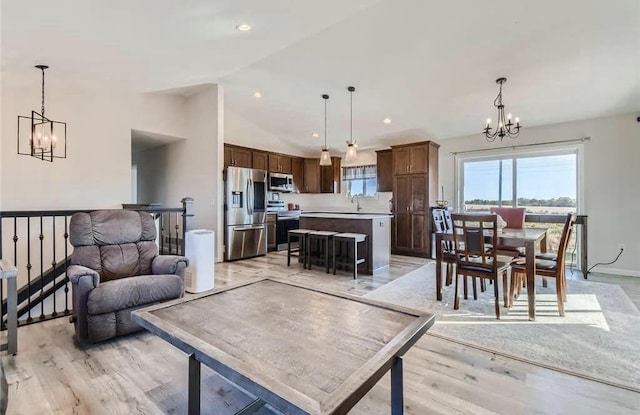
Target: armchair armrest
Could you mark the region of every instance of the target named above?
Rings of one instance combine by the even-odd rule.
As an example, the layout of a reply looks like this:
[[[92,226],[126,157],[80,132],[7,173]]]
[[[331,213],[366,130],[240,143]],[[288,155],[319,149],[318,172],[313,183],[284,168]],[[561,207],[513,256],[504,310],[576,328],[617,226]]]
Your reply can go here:
[[[69,279],[72,283],[72,301],[73,305],[72,310],[76,333],[79,341],[84,342],[88,341],[88,322],[87,318],[88,312],[88,306],[87,304],[89,295],[93,289],[97,288],[100,283],[100,275],[95,271],[87,267],[76,265],[72,265],[68,267],[66,272]]]
[[[159,255],[153,259],[151,269],[152,267],[152,274],[156,275],[165,274],[172,274],[177,275],[184,278],[185,270],[189,263],[189,261],[186,257],[174,255]]]
[[[100,277],[98,273],[90,268],[78,265],[70,265],[67,269],[67,275],[72,284],[79,284],[82,278],[84,283],[88,287],[95,288],[99,285]]]

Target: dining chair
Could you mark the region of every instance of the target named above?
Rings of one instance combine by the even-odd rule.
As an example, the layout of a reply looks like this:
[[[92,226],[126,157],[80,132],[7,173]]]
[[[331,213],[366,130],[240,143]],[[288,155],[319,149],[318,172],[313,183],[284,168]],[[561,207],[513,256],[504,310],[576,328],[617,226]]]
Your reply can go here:
[[[493,214],[499,215],[506,223],[505,228],[512,229],[523,229],[525,220],[525,208],[499,207],[492,207],[489,211]],[[500,255],[515,257],[523,256],[524,254],[523,250],[518,248],[506,246],[498,246],[497,248],[499,256]]]
[[[556,291],[559,315],[565,317],[564,304],[567,300],[566,271],[565,262],[568,243],[570,239],[573,226],[576,220],[576,213],[569,213],[566,218],[563,230],[561,235],[558,252],[555,260],[539,259],[535,259],[536,269],[536,274],[545,277],[552,277],[556,279]],[[518,260],[512,264],[511,269],[512,274],[509,299],[510,303],[516,294],[518,294],[523,280],[526,280],[526,261],[522,260]]]
[[[489,244],[494,247],[498,246],[497,215],[453,214],[452,219],[454,246],[456,262],[456,269],[454,309],[459,309],[459,292],[458,288],[460,276],[466,277],[478,278],[485,280],[493,281],[496,319],[500,319],[499,283],[498,278],[502,275],[504,303],[508,305],[508,293],[507,274],[509,270],[509,263],[498,259],[497,249],[488,249]]]
[[[453,269],[455,265],[455,254],[453,250],[453,242],[442,240],[442,247],[435,247],[435,249],[442,249],[442,260],[446,265],[446,274],[445,285],[449,286],[452,283]],[[448,229],[444,209],[434,209],[432,211],[432,222],[434,233],[446,233]],[[466,297],[466,290],[465,292],[465,299]]]

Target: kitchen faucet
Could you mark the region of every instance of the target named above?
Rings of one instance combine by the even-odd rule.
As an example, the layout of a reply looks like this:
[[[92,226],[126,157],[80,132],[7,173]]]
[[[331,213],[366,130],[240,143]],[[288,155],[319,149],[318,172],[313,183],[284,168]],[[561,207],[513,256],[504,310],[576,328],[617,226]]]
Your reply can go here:
[[[359,212],[362,208],[360,205],[360,199],[359,195],[356,194],[351,197],[351,203],[353,203],[355,198],[356,201],[356,210]]]

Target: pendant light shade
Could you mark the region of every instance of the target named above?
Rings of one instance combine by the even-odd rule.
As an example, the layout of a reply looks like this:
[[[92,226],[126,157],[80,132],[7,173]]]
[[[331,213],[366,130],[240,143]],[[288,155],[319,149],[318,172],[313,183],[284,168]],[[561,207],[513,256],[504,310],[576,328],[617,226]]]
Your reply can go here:
[[[321,149],[322,149],[320,159],[320,163],[319,161],[320,166],[328,166],[332,165],[331,157],[327,145],[327,102],[329,98],[329,95],[323,93],[322,97],[324,100],[324,137],[325,139],[324,144]]]
[[[357,158],[357,146],[353,138],[353,93],[356,87],[350,86],[346,89],[350,92],[350,140],[347,141],[347,148],[345,158],[346,161],[355,161]]]

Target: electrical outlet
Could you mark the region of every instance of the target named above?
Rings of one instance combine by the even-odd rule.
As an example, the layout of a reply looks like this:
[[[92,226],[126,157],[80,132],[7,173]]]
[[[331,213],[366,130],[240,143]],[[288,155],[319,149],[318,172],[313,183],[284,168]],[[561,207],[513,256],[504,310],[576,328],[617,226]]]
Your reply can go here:
[[[627,249],[626,248],[625,244],[619,244],[618,247],[618,249],[623,251]]]

